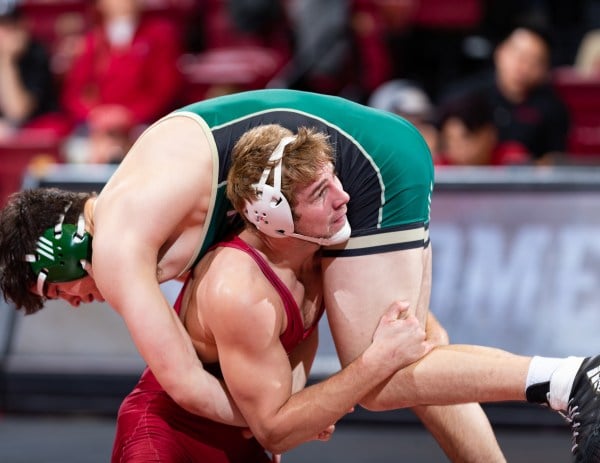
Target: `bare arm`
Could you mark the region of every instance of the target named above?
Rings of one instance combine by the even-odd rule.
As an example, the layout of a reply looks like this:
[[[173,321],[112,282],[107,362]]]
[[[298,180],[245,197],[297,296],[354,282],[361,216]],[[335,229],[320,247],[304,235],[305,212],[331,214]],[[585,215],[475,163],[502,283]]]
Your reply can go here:
[[[226,383],[245,417],[254,435],[263,446],[274,453],[281,453],[313,438],[348,412],[363,396],[395,370],[415,360],[426,352],[427,345],[424,341],[424,333],[415,317],[399,320],[400,306],[395,304],[384,315],[371,344],[367,350],[337,374],[324,381],[293,394],[292,387],[292,373],[289,359],[279,340],[283,317],[283,308],[277,308],[278,296],[265,297],[259,294],[251,301],[247,295],[250,291],[230,291],[227,296],[220,295],[214,300],[219,302],[218,316],[211,317],[210,322],[219,351],[219,359]]]
[[[188,215],[194,212],[196,204],[203,192],[202,171],[212,167],[202,164],[197,150],[208,150],[207,142],[193,121],[170,121],[150,130],[133,148],[99,197],[94,215],[93,264],[94,278],[102,294],[115,310],[123,317],[135,345],[163,388],[180,405],[191,412],[221,422],[244,425],[240,414],[219,382],[205,371],[181,322],[160,291],[157,264],[161,249]]]

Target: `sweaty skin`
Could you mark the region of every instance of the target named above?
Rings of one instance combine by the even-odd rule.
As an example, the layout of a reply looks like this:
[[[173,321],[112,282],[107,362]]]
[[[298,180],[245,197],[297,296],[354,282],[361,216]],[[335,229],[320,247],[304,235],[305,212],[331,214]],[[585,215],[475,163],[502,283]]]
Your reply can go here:
[[[160,292],[159,283],[183,274],[194,260],[211,208],[210,183],[217,183],[215,140],[205,126],[182,114],[158,122],[141,136],[98,198],[94,219],[94,269],[98,287],[108,302],[123,316],[137,347],[166,391],[184,408],[220,422],[242,422],[235,406],[216,388],[209,395],[204,391],[215,380],[205,374],[183,327]],[[433,319],[427,314],[430,285],[428,248],[417,248],[377,255],[336,258],[333,264],[325,263],[324,288],[332,330],[343,364],[347,364],[368,342],[383,311],[395,300],[407,300],[421,322]],[[467,461],[502,461],[501,453],[485,416],[477,405],[467,405],[448,408],[442,407],[420,414],[449,455],[455,452]],[[347,120],[357,128],[351,135],[367,139],[374,122],[359,126],[353,113],[333,115],[335,104],[327,104],[322,96],[317,109],[341,122]],[[236,105],[241,115],[249,108],[259,112],[263,106],[261,95],[250,92],[246,100]],[[426,330],[438,338],[444,338],[443,331],[430,321]],[[221,112],[209,108],[207,116],[212,127]],[[356,294],[356,301],[342,312],[341,305],[351,299],[349,290]],[[301,111],[289,111],[286,115],[305,122]],[[417,164],[427,163],[419,155],[430,156],[424,151],[415,153]],[[389,117],[373,113],[365,116],[365,122],[372,116],[375,121]],[[412,133],[403,121],[398,121],[398,128]],[[292,92],[279,92],[275,98],[291,96]],[[343,274],[351,274],[352,280],[343,281]],[[358,325],[347,330],[349,319]],[[465,430],[457,441],[456,429]],[[221,136],[229,126],[220,126]],[[303,105],[306,98],[295,100]],[[353,275],[355,268],[362,271]]]
[[[210,187],[212,179],[212,159],[207,139],[194,121],[186,118],[160,121],[140,137],[98,197],[93,214],[93,263],[94,275],[98,288],[106,300],[123,318],[137,348],[163,388],[182,406],[192,412],[220,422],[240,424],[244,423],[235,406],[214,377],[207,375],[182,324],[161,291],[158,284],[178,277],[186,271],[195,255],[197,244],[209,207]]]

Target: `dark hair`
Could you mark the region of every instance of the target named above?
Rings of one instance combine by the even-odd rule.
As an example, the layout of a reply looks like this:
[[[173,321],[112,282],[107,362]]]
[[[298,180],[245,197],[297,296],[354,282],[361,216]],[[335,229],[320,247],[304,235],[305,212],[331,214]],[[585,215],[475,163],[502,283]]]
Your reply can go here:
[[[44,298],[30,291],[37,278],[30,265],[25,260],[25,255],[35,253],[36,242],[45,230],[54,226],[64,212],[67,205],[71,204],[65,217],[64,223],[76,223],[85,203],[94,194],[71,192],[53,188],[26,190],[12,194],[9,198],[7,204],[0,213],[0,287],[5,299],[14,303],[17,309],[23,308],[27,314],[35,313],[43,307]]]
[[[551,28],[543,20],[529,19],[523,19],[515,22],[510,31],[505,38],[506,39],[516,31],[519,30],[524,30],[538,37],[545,44],[549,56],[554,48],[554,37],[552,34]]]
[[[478,92],[470,94],[463,95],[448,100],[439,107],[436,122],[440,130],[447,120],[451,118],[456,118],[460,120],[471,133],[476,132],[485,127],[494,124],[494,117],[492,105],[483,93]]]

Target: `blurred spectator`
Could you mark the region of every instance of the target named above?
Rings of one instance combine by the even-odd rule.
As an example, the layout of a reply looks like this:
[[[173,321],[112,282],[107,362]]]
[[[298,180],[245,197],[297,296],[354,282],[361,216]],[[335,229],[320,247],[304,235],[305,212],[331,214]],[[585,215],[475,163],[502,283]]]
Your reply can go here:
[[[480,25],[483,18],[484,0],[376,0],[381,4],[404,4],[405,24],[401,27],[390,28],[386,35],[393,56],[394,74],[417,81],[436,102],[441,90],[447,83],[460,78],[474,69],[481,69],[481,63],[487,50],[483,39],[475,37],[480,31]]]
[[[597,15],[590,6],[598,0],[505,0],[501,1],[486,1],[485,15],[483,27],[487,37],[496,43],[507,35],[514,27],[515,23],[532,22],[548,24],[548,32],[552,39],[552,65],[557,66],[571,65],[576,52],[577,46],[586,30],[589,30],[594,19]]]
[[[183,26],[186,48],[186,53],[179,62],[186,86],[183,92],[183,104],[192,103],[208,98],[242,91],[266,88],[291,58],[291,34],[283,2],[277,0],[170,0],[188,3],[194,7],[186,16]],[[283,83],[270,86],[287,86]]]
[[[288,3],[288,9],[295,42],[294,56],[284,78],[288,82],[282,82],[285,86],[324,93],[337,94],[345,83],[344,74],[347,65],[350,50],[349,17],[350,2],[346,0],[293,0]]]
[[[269,32],[275,22],[281,21],[283,13],[283,7],[280,0],[228,0],[227,5],[230,16],[235,27],[240,31],[244,33],[265,35],[264,34]]]
[[[448,93],[451,98],[458,94],[483,91],[492,105],[495,122],[498,128],[500,141],[517,141],[523,144],[537,162],[550,162],[565,152],[569,127],[569,116],[566,106],[556,94],[550,84],[550,60],[551,46],[549,37],[543,28],[531,24],[518,26],[497,47],[494,54],[494,71],[465,80]]]
[[[393,65],[397,58],[391,54],[388,44],[388,37],[390,30],[390,21],[395,25],[397,16],[383,6],[399,3],[395,1],[391,2],[376,0],[351,0],[349,4],[350,13],[349,17],[351,40],[350,64],[351,68],[339,77],[348,81],[348,91],[341,95],[366,104],[367,97],[378,87],[393,77]]]
[[[434,108],[430,99],[423,89],[412,81],[398,79],[387,82],[376,89],[370,97],[368,103],[369,106],[379,109],[397,114],[403,117],[413,124],[422,134],[434,157],[438,150],[438,132],[436,127],[433,122]]]
[[[0,140],[4,140],[15,134],[18,129],[34,121],[36,117],[41,116],[57,109],[53,79],[50,69],[49,56],[44,46],[32,37],[24,21],[17,0],[0,0]]]
[[[600,28],[589,32],[585,35],[578,49],[575,61],[574,67],[583,77],[596,78],[600,80]]]
[[[176,106],[181,79],[177,66],[177,61],[181,54],[181,37],[172,23],[159,18],[144,17],[142,0],[95,0],[97,23],[85,36],[81,54],[75,58],[71,68],[66,72],[63,88],[63,106],[76,125],[75,140],[71,140],[67,153],[68,161],[118,162],[126,152],[131,142],[140,131],[136,130],[165,114]]]
[[[433,159],[437,165],[495,165],[524,164],[530,162],[530,156],[525,147],[517,141],[499,141],[497,128],[494,121],[492,108],[484,94],[472,94],[449,101],[438,109],[438,124],[440,131],[440,153]]]

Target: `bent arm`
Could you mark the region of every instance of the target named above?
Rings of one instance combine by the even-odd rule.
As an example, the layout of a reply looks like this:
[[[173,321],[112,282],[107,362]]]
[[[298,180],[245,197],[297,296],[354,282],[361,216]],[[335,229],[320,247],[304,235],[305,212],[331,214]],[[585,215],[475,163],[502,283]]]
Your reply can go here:
[[[281,453],[313,438],[348,412],[367,393],[400,366],[406,354],[402,353],[405,346],[418,344],[416,332],[420,329],[418,321],[413,316],[410,320],[399,320],[392,314],[386,321],[389,329],[386,336],[376,337],[368,349],[341,371],[324,381],[293,394],[292,373],[289,359],[279,340],[282,316],[272,315],[277,310],[264,296],[252,305],[235,297],[227,299],[220,298],[219,317],[213,317],[211,325],[219,351],[219,359],[226,383],[256,438],[265,448],[275,453]],[[406,342],[401,349],[397,339],[403,336]],[[425,335],[421,329],[421,340]],[[398,350],[389,346],[398,346]]]
[[[204,370],[189,338],[175,312],[161,293],[155,276],[150,271],[151,263],[138,261],[138,265],[132,265],[131,260],[132,255],[140,257],[144,254],[141,249],[131,246],[127,258],[112,256],[107,263],[102,256],[94,272],[102,292],[106,299],[122,316],[135,345],[165,391],[181,406],[191,412],[219,422],[237,425],[245,425],[244,421],[231,400],[228,393],[217,379]],[[95,253],[107,256],[107,252],[95,247]],[[110,274],[106,274],[104,269],[110,268]]]
[[[92,266],[97,286],[110,305],[123,317],[135,345],[165,391],[180,405],[191,412],[223,423],[243,425],[241,416],[220,383],[203,369],[190,339],[178,317],[161,292],[157,268],[161,248],[173,237],[177,228],[194,209],[200,194],[197,189],[202,184],[198,172],[202,168],[196,150],[208,149],[200,131],[178,121],[172,121],[153,129],[135,145],[98,198],[94,215],[95,222]]]

